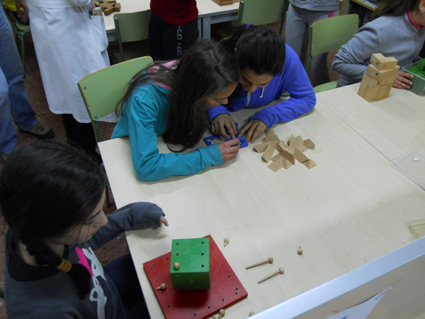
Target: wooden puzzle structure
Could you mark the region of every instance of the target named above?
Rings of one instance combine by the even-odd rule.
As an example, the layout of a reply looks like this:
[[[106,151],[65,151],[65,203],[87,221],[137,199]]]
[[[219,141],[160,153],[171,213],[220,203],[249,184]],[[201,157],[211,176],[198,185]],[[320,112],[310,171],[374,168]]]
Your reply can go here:
[[[259,153],[263,153],[262,158],[268,164],[270,160],[274,162],[267,167],[275,172],[276,172],[282,168],[288,169],[298,161],[310,169],[316,166],[315,162],[304,155],[303,153],[310,149],[312,150],[315,148],[315,144],[309,139],[304,140],[301,136],[294,137],[293,134],[286,143],[276,135],[273,129],[270,129],[265,138],[261,144],[254,145],[254,150]],[[274,155],[275,151],[279,151],[277,155]]]
[[[178,239],[172,241],[170,273],[173,286],[175,290],[195,290],[210,289],[210,263],[209,238],[194,238],[192,239]],[[175,267],[177,263],[179,267]]]
[[[121,8],[121,4],[116,2],[116,0],[96,0],[95,2],[94,0],[95,7],[100,7],[102,10],[103,14],[107,16],[108,15],[112,14],[114,12],[120,12]]]
[[[164,314],[167,319],[209,318],[223,309],[222,314],[224,309],[247,297],[248,294],[211,236],[209,235],[203,238],[172,240],[172,251],[142,264]],[[203,271],[207,264],[207,250],[209,258],[209,289],[188,290],[185,288],[203,284],[206,288],[206,271]],[[182,290],[174,288],[175,281],[171,277],[183,274],[180,270],[186,273],[185,282],[177,282],[178,287],[183,286]],[[194,259],[193,268],[189,267]],[[178,262],[177,269],[173,266]],[[196,246],[203,245],[201,249]],[[184,257],[178,259],[172,257]],[[180,256],[172,256],[178,254]]]
[[[396,78],[400,68],[397,64],[398,61],[392,57],[384,57],[382,54],[376,53],[371,56],[370,64],[363,77],[358,93],[361,97],[370,102],[379,100],[388,97],[393,84]]]

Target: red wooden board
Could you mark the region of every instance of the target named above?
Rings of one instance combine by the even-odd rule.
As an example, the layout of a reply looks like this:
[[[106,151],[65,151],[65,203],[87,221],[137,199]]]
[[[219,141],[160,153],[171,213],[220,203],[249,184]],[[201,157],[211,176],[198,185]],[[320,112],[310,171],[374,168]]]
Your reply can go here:
[[[170,319],[207,318],[218,313],[220,309],[226,308],[247,297],[248,293],[245,289],[210,235],[208,235],[210,242],[210,265],[211,287],[209,290],[174,290],[171,280],[170,271],[170,266],[171,252],[165,254],[143,264],[144,269],[152,286],[166,318]],[[165,290],[155,290],[163,283],[167,284]]]

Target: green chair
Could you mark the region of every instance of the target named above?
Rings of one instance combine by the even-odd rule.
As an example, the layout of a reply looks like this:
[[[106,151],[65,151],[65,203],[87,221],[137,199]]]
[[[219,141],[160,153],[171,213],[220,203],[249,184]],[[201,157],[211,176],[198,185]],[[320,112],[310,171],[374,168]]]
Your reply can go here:
[[[245,24],[263,25],[281,21],[279,29],[279,34],[281,34],[289,4],[289,0],[241,0],[240,2],[237,22],[238,26]],[[237,26],[219,30],[218,31],[223,40],[229,38],[236,32]]]
[[[118,44],[117,46],[111,46],[109,49],[118,62],[121,62],[139,57],[150,55],[148,44],[148,29],[150,13],[150,9],[145,11],[127,13],[115,13],[114,18],[115,28]]]
[[[25,25],[20,22],[16,20],[11,20],[6,11],[5,13],[14,33],[18,36],[19,42],[20,45],[17,45],[21,58],[23,66],[24,72],[24,76],[25,74],[25,35],[30,33],[31,31],[30,26]]]
[[[310,26],[309,39],[308,61],[305,68],[308,73],[310,69],[312,58],[320,54],[339,49],[343,45],[347,43],[358,31],[358,22],[359,18],[357,14],[351,14],[347,15],[337,16],[316,21]],[[317,93],[336,88],[336,81],[322,84],[314,87],[314,91]]]
[[[87,76],[78,82],[78,86],[91,120],[97,142],[101,142],[101,137],[97,121],[107,115],[114,112],[117,104],[124,95],[128,84],[136,73],[154,62],[150,56],[146,56],[116,64],[98,71]],[[106,201],[109,207],[110,202],[107,190]]]

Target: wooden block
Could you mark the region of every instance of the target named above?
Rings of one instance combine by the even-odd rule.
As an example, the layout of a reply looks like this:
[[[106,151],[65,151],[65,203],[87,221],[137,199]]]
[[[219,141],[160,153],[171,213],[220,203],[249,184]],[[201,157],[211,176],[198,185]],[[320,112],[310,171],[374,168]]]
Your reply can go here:
[[[221,6],[222,5],[232,4],[233,2],[233,0],[212,0],[216,3]]]
[[[278,159],[268,166],[268,168],[275,172],[276,172],[282,168],[284,158],[280,156],[279,155],[279,159]]]
[[[305,147],[303,143],[300,144],[294,147],[296,148],[302,152],[306,152],[308,150],[306,146]]]
[[[283,158],[282,167],[286,169],[289,169],[292,165],[293,167],[293,164],[285,158]]]
[[[303,143],[303,140],[301,136],[293,137],[292,135],[290,139],[288,142],[288,146],[293,148],[294,147],[295,147]]]
[[[108,3],[116,5],[114,4],[116,4],[116,0],[104,0],[104,2],[108,2]]]
[[[279,153],[275,155],[271,158],[271,162],[272,160],[273,162],[280,159],[281,158],[282,158],[281,154]]]
[[[279,155],[286,159],[291,163],[294,165],[295,165],[295,159],[294,154],[292,154],[289,152],[285,150],[282,150],[280,154]]]
[[[279,141],[278,135],[277,137],[273,129],[270,129],[267,134],[263,141],[263,143],[274,141]]]
[[[367,75],[379,81],[383,81],[389,78],[391,78],[399,72],[400,67],[397,64],[396,67],[394,69],[384,70],[378,70],[374,65],[370,64],[367,69],[366,72]]]
[[[112,5],[112,7],[109,7],[103,10],[104,14],[105,15],[107,15],[105,16],[109,15],[115,11],[115,9]]]
[[[391,57],[385,57],[381,54],[380,53],[377,53],[373,54],[370,60],[371,64],[373,65],[379,70],[394,69],[397,64],[398,61],[395,58]]]
[[[308,160],[302,163],[303,164],[309,169],[313,168],[313,167],[317,166],[315,162],[311,159],[308,159]]]
[[[288,148],[286,151],[291,154],[293,155],[295,150],[295,148]]]
[[[315,147],[315,144],[309,139],[307,139],[303,141],[304,147],[305,145],[308,149],[312,149],[312,151]]]
[[[280,140],[276,147],[277,149],[277,150],[281,151],[286,150],[287,146],[284,141]]]
[[[272,145],[268,145],[262,157],[263,160],[267,163],[268,163],[273,155],[275,149]]]
[[[115,6],[115,12],[120,12],[121,8],[121,4],[120,3],[116,3]]]
[[[294,150],[294,155],[295,159],[299,161],[301,163],[302,163],[309,160],[301,151],[296,148]]]
[[[107,2],[104,2],[99,5],[103,10],[104,8],[104,10],[109,8],[112,7],[113,7],[113,5]]]
[[[287,144],[289,147],[295,138],[292,134],[291,137],[288,139]]]
[[[100,4],[100,1],[94,1],[94,4],[96,7],[100,6],[101,2]]]
[[[380,100],[389,96],[390,91],[392,87],[392,84],[388,84],[386,85],[382,85],[379,90],[376,100]]]
[[[261,153],[265,151],[267,147],[270,143],[271,142],[266,142],[268,143],[257,144],[253,146],[254,150],[259,153]]]

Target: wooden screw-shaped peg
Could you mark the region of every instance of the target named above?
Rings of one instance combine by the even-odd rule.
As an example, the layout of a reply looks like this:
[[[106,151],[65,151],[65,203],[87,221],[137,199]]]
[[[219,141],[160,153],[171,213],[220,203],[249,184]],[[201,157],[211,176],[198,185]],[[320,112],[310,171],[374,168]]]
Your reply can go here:
[[[273,258],[271,257],[269,257],[268,260],[255,264],[251,265],[252,266],[247,266],[246,269],[248,269],[262,265],[269,263],[269,264],[273,263]]]
[[[163,283],[161,285],[156,288],[156,290],[165,290],[166,289],[166,285],[167,284]]]
[[[283,274],[284,273],[284,269],[282,266],[277,272],[259,281],[258,280],[258,284],[259,284],[271,278],[280,274]]]
[[[251,311],[249,314],[249,316],[252,316],[256,313],[252,311]]]
[[[224,247],[226,247],[229,243],[230,242],[229,238],[225,238],[224,241]]]
[[[303,253],[303,251],[300,245],[297,251],[297,254],[300,255],[304,254]]]
[[[180,263],[176,262],[175,262],[173,266],[175,270],[178,270],[180,267]]]
[[[225,309],[220,309],[219,311],[219,315],[217,319],[220,319],[225,316]]]

